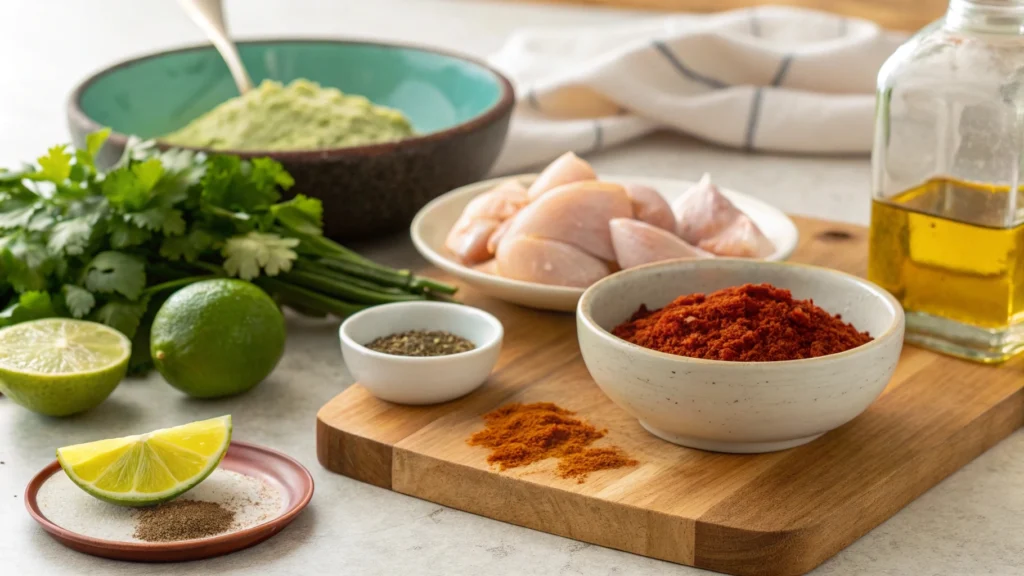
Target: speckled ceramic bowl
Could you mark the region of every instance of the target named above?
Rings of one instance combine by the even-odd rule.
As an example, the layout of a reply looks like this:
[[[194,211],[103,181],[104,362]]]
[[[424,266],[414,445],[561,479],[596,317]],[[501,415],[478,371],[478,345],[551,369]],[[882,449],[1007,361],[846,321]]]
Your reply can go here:
[[[798,264],[734,259],[668,261],[627,270],[602,279],[587,289],[577,308],[578,335],[583,359],[596,384],[619,406],[638,419],[649,432],[669,442],[710,451],[748,453],[776,451],[805,444],[857,417],[879,396],[891,378],[899,358],[903,343],[904,315],[901,306],[888,292],[865,280],[836,270]],[[610,331],[628,318],[642,304],[657,310],[681,295],[709,292],[748,283],[769,283],[791,291],[794,298],[810,300],[875,338],[866,344],[842,353],[808,359],[774,362],[731,362],[688,358],[640,347],[612,335]]]
[[[508,80],[484,64],[459,56],[423,48],[356,41],[291,39],[241,42],[238,49],[255,83],[268,78],[286,83],[301,77],[404,111],[420,135],[397,142],[348,148],[287,152],[224,152],[246,156],[271,156],[282,162],[297,181],[292,191],[319,198],[324,202],[326,235],[339,240],[376,236],[405,228],[420,207],[446,191],[480,179],[487,173],[502,148],[514,101],[513,89]],[[108,125],[114,131],[99,160],[106,165],[118,159],[130,134],[152,139],[175,130],[238,93],[225,65],[211,45],[167,51],[123,62],[93,75],[75,89],[68,104],[68,122],[75,144],[82,145],[86,134]]]

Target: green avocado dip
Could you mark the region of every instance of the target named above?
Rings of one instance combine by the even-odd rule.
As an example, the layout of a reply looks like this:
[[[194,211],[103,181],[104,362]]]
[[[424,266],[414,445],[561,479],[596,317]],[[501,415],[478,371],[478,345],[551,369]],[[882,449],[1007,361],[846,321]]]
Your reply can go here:
[[[269,151],[310,150],[356,146],[400,140],[415,134],[408,119],[398,110],[375,105],[363,96],[345,94],[335,88],[325,88],[311,81],[299,79],[286,86],[266,79],[261,85],[246,94],[227,101],[194,120],[184,127],[159,139],[173,145],[229,150],[264,150]]]

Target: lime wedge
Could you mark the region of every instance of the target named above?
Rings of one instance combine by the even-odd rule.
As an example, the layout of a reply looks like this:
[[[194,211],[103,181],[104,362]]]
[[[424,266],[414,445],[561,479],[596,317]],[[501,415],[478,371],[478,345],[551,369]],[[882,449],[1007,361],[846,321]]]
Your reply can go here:
[[[60,318],[51,318],[22,323],[0,329],[0,391],[15,402],[34,411],[51,416],[64,416],[91,409],[105,400],[125,375],[131,350],[131,343],[122,333],[105,325],[93,322]]]
[[[58,461],[71,480],[91,495],[105,501],[124,506],[149,506],[174,499],[197,485],[213,472],[227,451],[231,439],[232,423],[230,415],[143,434],[64,447],[57,450]]]

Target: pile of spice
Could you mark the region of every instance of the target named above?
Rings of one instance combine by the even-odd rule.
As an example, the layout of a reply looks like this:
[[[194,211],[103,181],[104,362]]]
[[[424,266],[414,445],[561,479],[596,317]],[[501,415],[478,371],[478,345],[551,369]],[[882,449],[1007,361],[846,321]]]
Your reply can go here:
[[[227,509],[218,503],[192,500],[177,500],[140,511],[133,537],[148,542],[162,542],[197,539],[221,534],[231,529],[234,523],[235,512]]]
[[[590,448],[591,443],[605,436],[608,430],[601,430],[575,417],[573,412],[559,407],[552,403],[543,402],[528,404],[515,403],[498,408],[484,415],[486,428],[474,434],[467,442],[472,446],[481,446],[492,449],[486,461],[502,470],[523,466],[549,458],[558,458],[557,474],[563,478],[572,478],[582,483],[590,472],[636,465],[637,461],[628,457],[622,450],[616,447]]]
[[[450,355],[472,350],[476,347],[471,341],[462,337],[448,332],[441,331],[413,330],[381,337],[370,342],[366,347],[375,351],[393,355],[424,357]]]
[[[680,297],[662,309],[650,311],[643,304],[628,321],[616,327],[611,333],[625,340],[650,349],[677,355],[714,360],[760,362],[780,361],[818,357],[847,351],[871,341],[872,337],[815,305],[812,300],[794,300],[790,291],[767,284],[747,284],[716,291],[707,295],[695,294]]]

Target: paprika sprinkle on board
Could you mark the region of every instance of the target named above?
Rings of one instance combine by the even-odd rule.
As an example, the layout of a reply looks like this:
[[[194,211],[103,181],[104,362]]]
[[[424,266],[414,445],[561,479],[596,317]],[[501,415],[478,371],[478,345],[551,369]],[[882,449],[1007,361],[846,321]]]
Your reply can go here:
[[[810,300],[794,300],[790,291],[767,284],[747,284],[710,293],[681,296],[659,310],[650,311],[643,305],[625,322],[614,328],[612,333],[620,338],[643,347],[672,354],[702,359],[753,362],[782,361],[818,357],[847,351],[871,341],[872,337],[817,306]]]
[[[510,404],[491,411],[483,416],[487,428],[474,434],[467,442],[470,446],[482,446],[492,449],[486,461],[502,470],[523,466],[549,458],[559,458],[559,463],[555,472],[562,478],[574,478],[581,484],[591,472],[637,465],[637,461],[630,458],[618,447],[589,448],[590,444],[605,436],[608,430],[600,430],[578,418],[573,417],[574,413],[551,403],[541,402],[529,404]]]

